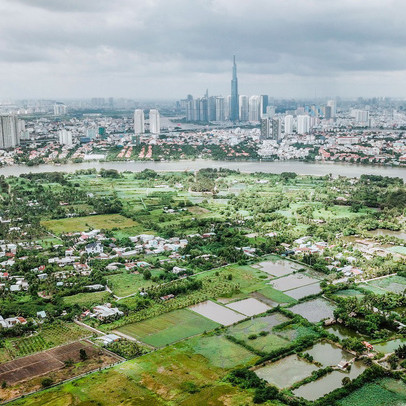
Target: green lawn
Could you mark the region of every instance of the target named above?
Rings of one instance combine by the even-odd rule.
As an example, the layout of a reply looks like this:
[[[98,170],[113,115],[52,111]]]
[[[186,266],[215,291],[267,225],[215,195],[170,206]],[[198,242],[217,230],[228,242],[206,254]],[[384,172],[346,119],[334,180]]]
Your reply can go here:
[[[51,220],[41,221],[41,225],[53,232],[57,234],[86,231],[92,228],[95,229],[105,229],[135,227],[138,223],[119,214],[108,214],[106,215],[96,215],[92,216],[78,217],[55,220]]]
[[[122,297],[138,292],[140,288],[144,287],[144,288],[152,286],[154,283],[150,280],[145,280],[142,273],[138,274],[130,273],[124,273],[111,275],[106,277],[108,281],[108,285],[112,290],[115,295]],[[154,271],[153,273],[161,273],[158,271]]]
[[[266,287],[258,291],[259,293],[272,300],[278,303],[294,303],[297,301],[296,300],[287,295],[280,291],[270,286],[266,286]]]
[[[397,246],[389,248],[389,252],[390,251],[394,253],[403,254],[401,255],[406,255],[406,247],[400,246]]]
[[[139,340],[155,347],[162,347],[166,345],[206,331],[212,330],[221,325],[214,322],[187,309],[182,309],[166,313],[150,319],[120,327],[118,331],[136,338]]]
[[[210,336],[204,336],[194,337],[184,342],[191,347],[195,353],[200,354],[209,360],[212,365],[224,368],[232,368],[250,363],[251,364],[259,358],[246,349],[228,340],[222,336],[212,335]]]
[[[78,304],[79,306],[83,306],[90,307],[94,305],[104,304],[109,299],[110,295],[107,291],[101,291],[99,292],[80,293],[78,294],[64,297],[63,300],[65,304],[70,305]]]

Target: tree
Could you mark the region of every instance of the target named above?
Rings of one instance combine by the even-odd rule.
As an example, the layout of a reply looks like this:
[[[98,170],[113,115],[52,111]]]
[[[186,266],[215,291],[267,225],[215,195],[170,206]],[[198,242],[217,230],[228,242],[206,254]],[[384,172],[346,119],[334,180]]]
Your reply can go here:
[[[88,356],[86,351],[83,347],[81,350],[80,348],[79,355],[81,360],[84,361],[88,359]]]
[[[53,379],[49,377],[46,377],[42,379],[41,384],[44,388],[50,387],[53,383]]]
[[[143,271],[143,276],[145,280],[150,280],[152,275],[150,270],[147,269]]]

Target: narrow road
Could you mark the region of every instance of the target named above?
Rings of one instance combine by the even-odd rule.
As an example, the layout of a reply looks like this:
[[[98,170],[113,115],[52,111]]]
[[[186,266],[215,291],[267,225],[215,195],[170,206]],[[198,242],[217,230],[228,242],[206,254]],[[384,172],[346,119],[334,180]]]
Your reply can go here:
[[[101,331],[86,324],[77,320],[74,320],[74,323],[90,331],[99,335],[106,335],[106,333]]]

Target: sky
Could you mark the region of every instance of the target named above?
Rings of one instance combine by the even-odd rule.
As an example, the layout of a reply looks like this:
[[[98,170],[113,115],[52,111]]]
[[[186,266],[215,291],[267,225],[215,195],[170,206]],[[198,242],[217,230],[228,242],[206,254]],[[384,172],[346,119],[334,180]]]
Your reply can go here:
[[[0,99],[39,98],[126,97],[136,99],[179,99],[191,94],[199,98],[208,88],[211,95],[230,95],[232,56],[236,54],[240,94],[267,94],[279,98],[348,97],[406,97],[406,30],[404,26],[406,2],[401,0],[0,0]]]

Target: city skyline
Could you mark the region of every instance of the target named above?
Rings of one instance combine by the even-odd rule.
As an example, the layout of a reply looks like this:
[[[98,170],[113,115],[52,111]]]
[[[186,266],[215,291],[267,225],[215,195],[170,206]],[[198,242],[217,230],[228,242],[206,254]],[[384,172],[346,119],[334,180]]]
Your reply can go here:
[[[336,4],[319,0],[289,1],[282,2],[257,0],[247,3],[225,0],[188,2],[184,0],[144,2],[125,0],[118,4],[104,0],[80,2],[6,0],[0,6],[0,14],[3,18],[0,27],[0,98],[83,98],[97,96],[127,97],[142,99],[177,99],[188,93],[202,94],[208,86],[213,93],[227,95],[229,91],[230,56],[235,54],[239,63],[240,94],[269,94],[275,97],[370,97],[374,96],[403,97],[406,86],[406,60],[402,17],[406,5],[398,0],[385,1],[375,0],[368,2],[368,8],[360,1],[343,1]]]

